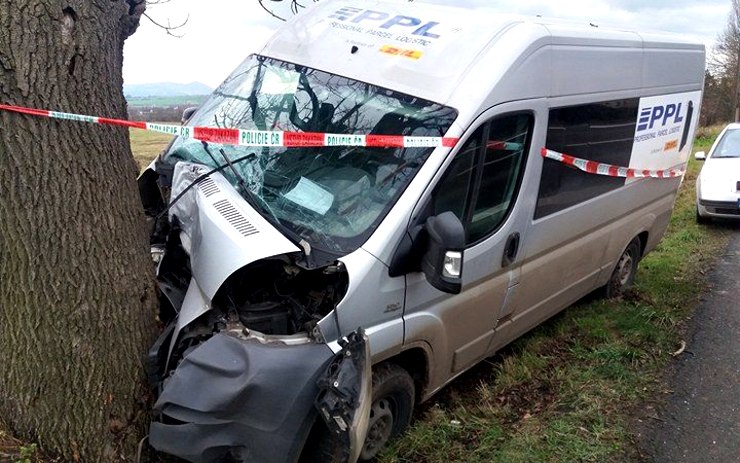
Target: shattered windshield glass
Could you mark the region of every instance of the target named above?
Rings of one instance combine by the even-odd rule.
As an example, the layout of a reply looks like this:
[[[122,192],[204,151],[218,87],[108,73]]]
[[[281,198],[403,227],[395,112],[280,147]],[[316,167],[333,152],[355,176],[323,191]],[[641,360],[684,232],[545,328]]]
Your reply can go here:
[[[213,167],[247,157],[220,171],[244,197],[260,206],[261,213],[305,240],[313,247],[341,255],[354,251],[366,240],[414,176],[434,148],[317,147],[299,148],[230,146],[178,138],[165,156],[165,162],[190,161]],[[444,136],[457,115],[456,110],[432,102],[343,77],[261,56],[251,56],[223,83],[192,117],[187,125],[256,130],[418,136]]]

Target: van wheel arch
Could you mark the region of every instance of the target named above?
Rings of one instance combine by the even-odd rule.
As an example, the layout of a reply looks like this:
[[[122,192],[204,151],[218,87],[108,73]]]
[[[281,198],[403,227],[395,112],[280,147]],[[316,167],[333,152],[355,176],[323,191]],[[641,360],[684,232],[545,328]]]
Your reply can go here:
[[[644,231],[637,235],[637,239],[639,239],[640,245],[640,259],[644,256],[648,241],[649,237],[649,233],[648,231]]]
[[[404,369],[411,377],[414,383],[416,394],[415,403],[419,403],[423,397],[429,383],[430,361],[429,356],[423,348],[419,347],[412,347],[384,361],[383,363],[393,363]]]

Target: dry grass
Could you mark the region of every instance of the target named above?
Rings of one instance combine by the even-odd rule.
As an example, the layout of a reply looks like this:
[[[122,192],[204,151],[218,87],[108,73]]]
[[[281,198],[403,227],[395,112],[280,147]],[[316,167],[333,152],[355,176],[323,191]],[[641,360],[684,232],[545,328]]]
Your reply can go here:
[[[164,149],[173,137],[169,135],[132,128],[130,132],[131,147],[134,158],[137,162],[140,168],[143,169]]]

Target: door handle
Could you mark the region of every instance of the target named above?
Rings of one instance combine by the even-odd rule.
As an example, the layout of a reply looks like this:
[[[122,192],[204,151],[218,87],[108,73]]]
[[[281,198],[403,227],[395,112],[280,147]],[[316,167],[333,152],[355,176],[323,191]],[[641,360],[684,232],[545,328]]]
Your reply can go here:
[[[508,236],[505,246],[502,261],[502,267],[506,267],[513,263],[516,257],[518,251],[520,240],[520,235],[517,231]]]

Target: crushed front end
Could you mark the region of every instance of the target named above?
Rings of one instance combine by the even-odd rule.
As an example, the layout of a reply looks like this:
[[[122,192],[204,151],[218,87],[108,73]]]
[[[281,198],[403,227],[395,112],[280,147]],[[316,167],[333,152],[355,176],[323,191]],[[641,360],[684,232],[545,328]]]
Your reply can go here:
[[[189,187],[207,168],[182,161],[172,170],[171,197],[181,197],[170,209],[166,223],[155,226],[152,243],[160,286],[162,333],[148,354],[147,370],[157,398],[148,441],[155,449],[194,462],[297,462],[316,418],[326,420],[338,436],[346,436],[347,447],[346,462],[361,445],[367,411],[360,410],[361,398],[368,396],[369,352],[362,330],[349,335],[350,341],[335,343],[332,351],[318,323],[324,318],[329,327],[336,327],[331,315],[347,289],[347,274],[340,260],[312,269],[299,265],[301,252],[241,199],[223,176],[210,174],[207,183]]]
[[[360,248],[376,230],[435,148],[431,146],[379,146],[341,145],[287,147],[266,133],[286,132],[387,135],[442,138],[458,115],[454,109],[424,99],[313,68],[260,55],[249,56],[187,121],[189,127],[205,127],[217,135],[221,129],[240,129],[246,134],[259,134],[264,142],[257,145],[248,137],[233,144],[177,136],[163,154],[139,177],[143,205],[152,221],[152,249],[160,285],[162,334],[149,353],[148,370],[157,398],[149,442],[156,448],[194,462],[240,461],[295,462],[317,415],[334,438],[343,445],[340,461],[356,461],[364,440],[370,408],[370,353],[361,329],[341,324],[340,301],[347,320],[357,320],[367,301],[350,302],[349,275],[359,268],[348,269],[344,262],[361,262],[356,256],[373,256]]]

